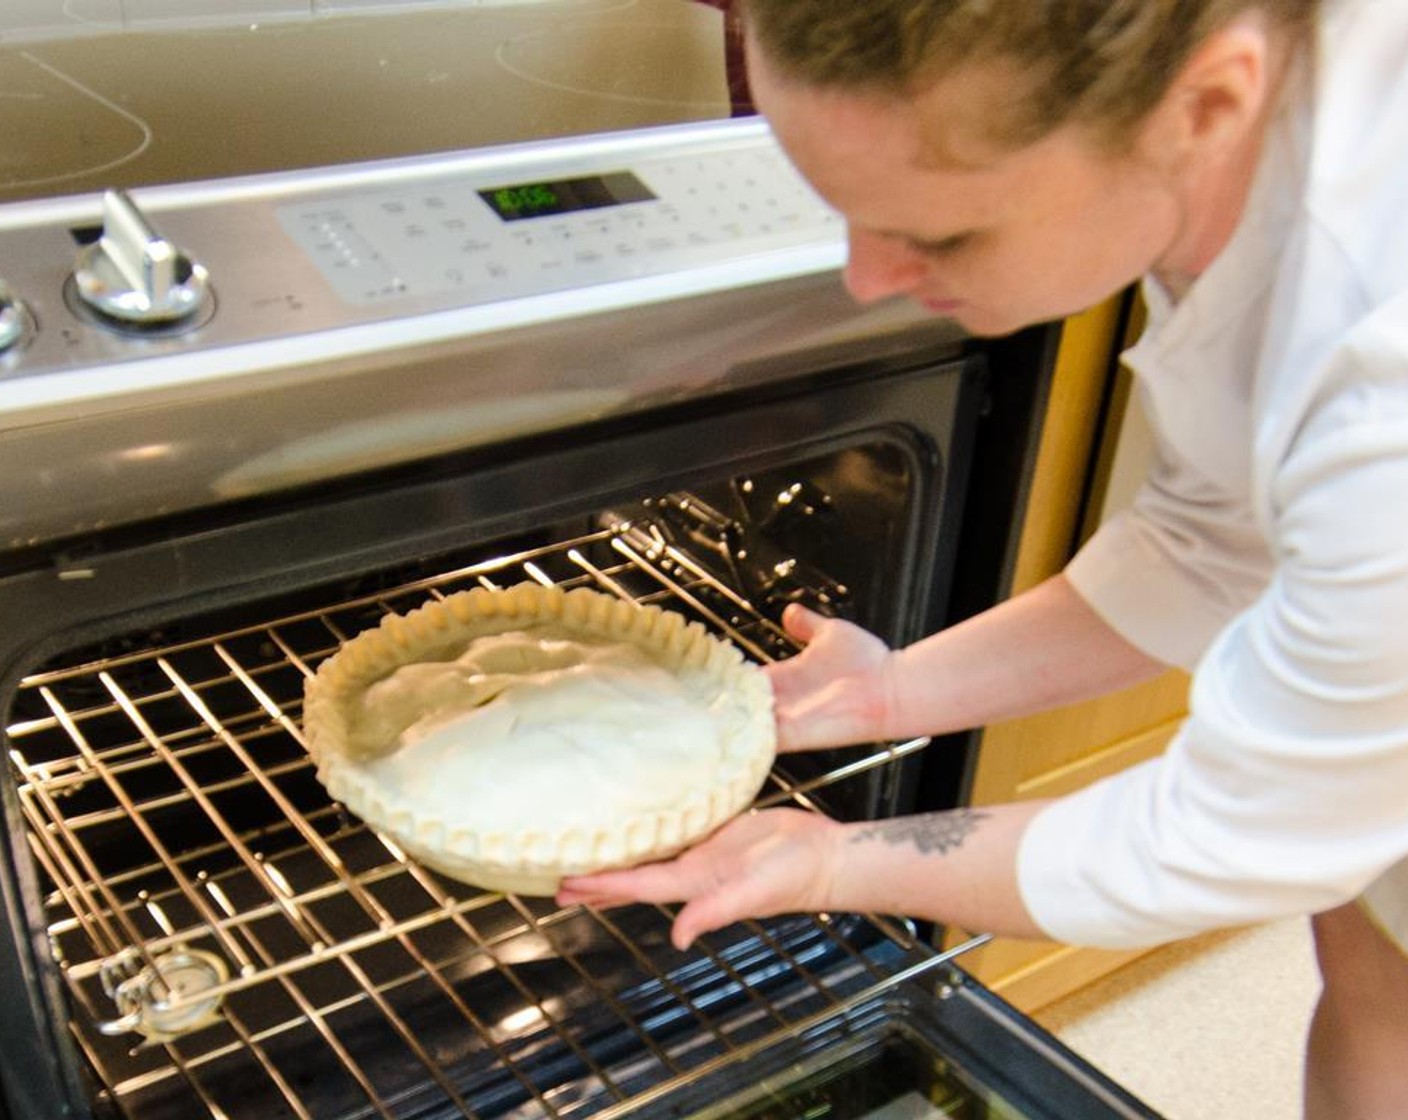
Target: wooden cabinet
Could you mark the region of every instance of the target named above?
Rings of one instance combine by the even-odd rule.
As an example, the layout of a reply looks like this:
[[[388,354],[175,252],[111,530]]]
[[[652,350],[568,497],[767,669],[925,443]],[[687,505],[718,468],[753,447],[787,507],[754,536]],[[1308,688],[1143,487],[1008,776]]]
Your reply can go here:
[[[1110,428],[1117,423],[1125,394],[1117,384],[1112,409],[1104,409],[1114,356],[1122,345],[1123,317],[1117,300],[1069,320],[1063,332],[1016,562],[1014,594],[1062,570],[1087,528],[1080,524],[1092,486],[1099,490],[1103,462],[1111,452]],[[1172,671],[1132,690],[1055,711],[991,726],[983,734],[969,801],[982,804],[1061,795],[1162,751],[1185,712],[1187,677]],[[1134,959],[1139,953],[1081,949],[1046,942],[998,940],[964,958],[964,965],[1014,1004],[1029,1012]]]

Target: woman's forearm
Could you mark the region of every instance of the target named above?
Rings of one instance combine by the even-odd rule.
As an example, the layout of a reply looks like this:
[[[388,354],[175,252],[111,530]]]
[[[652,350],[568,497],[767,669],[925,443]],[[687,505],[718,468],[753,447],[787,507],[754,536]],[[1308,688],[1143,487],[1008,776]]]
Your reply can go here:
[[[1166,668],[1117,635],[1085,602],[1062,575],[996,607],[894,654],[888,667],[887,738],[975,727],[1068,704],[1139,683]],[[1045,802],[1023,802],[997,806],[966,808],[881,821],[836,826],[832,839],[834,872],[827,905],[840,910],[902,914],[1018,938],[1042,936],[1021,901],[1017,877],[1017,853],[1023,831]]]
[[[895,653],[888,668],[885,738],[894,738],[968,729],[1065,705],[1138,684],[1167,668],[1122,638],[1085,603],[1064,576],[1059,575],[983,613]]]
[[[1016,874],[1017,850],[1025,826],[1045,802],[1024,802],[983,808],[966,808],[834,827],[826,905],[832,909],[854,912],[901,914],[973,930],[1026,938],[1043,936],[1022,904]]]

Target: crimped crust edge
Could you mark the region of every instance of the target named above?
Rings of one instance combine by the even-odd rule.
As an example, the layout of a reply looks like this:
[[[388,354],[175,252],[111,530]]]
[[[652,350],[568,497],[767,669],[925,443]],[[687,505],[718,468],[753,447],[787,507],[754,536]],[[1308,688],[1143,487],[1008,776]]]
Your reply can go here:
[[[712,637],[701,625],[660,607],[632,603],[584,588],[569,591],[527,582],[502,591],[477,588],[431,601],[403,615],[387,615],[378,626],[350,640],[305,683],[304,731],[306,746],[317,767],[317,776],[332,796],[418,861],[453,877],[487,889],[542,895],[555,893],[560,877],[669,857],[749,807],[765,780],[775,753],[771,689],[766,676],[731,644]],[[369,755],[348,755],[348,703],[370,684],[429,654],[462,648],[472,638],[554,621],[588,636],[629,641],[653,651],[672,667],[688,666],[708,672],[722,689],[741,699],[749,715],[743,734],[725,739],[721,765],[728,777],[709,791],[698,791],[677,810],[641,814],[587,836],[577,829],[560,836],[529,828],[517,833],[480,836],[464,826],[455,827],[386,796],[360,770],[359,761]]]

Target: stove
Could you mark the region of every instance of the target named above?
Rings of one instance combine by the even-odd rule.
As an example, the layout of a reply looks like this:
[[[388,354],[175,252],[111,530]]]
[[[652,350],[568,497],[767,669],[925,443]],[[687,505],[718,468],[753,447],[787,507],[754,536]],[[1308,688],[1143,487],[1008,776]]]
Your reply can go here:
[[[385,616],[457,590],[532,581],[674,608],[762,662],[796,653],[779,620],[792,601],[852,619],[899,645],[989,606],[1007,591],[1060,325],[984,341],[902,303],[857,307],[842,286],[845,226],[796,174],[761,120],[740,116],[724,18],[714,7],[667,0],[361,4],[274,0],[25,0],[0,18],[0,159],[0,720],[8,769],[0,783],[0,1116],[173,1120],[645,1116],[1154,1120],[1150,1111],[968,976],[936,932],[891,915],[814,915],[738,924],[679,954],[668,945],[669,906],[598,913],[473,889],[435,875],[326,796],[301,740],[302,683],[344,642]],[[785,756],[758,801],[855,819],[961,804],[973,742],[961,735]]]

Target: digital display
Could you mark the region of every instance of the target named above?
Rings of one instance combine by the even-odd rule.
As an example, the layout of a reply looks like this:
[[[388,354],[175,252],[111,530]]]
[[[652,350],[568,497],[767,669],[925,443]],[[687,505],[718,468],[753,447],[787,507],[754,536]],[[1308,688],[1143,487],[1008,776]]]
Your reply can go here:
[[[503,221],[514,221],[651,200],[657,197],[631,172],[617,172],[608,174],[557,181],[516,184],[477,192]]]

